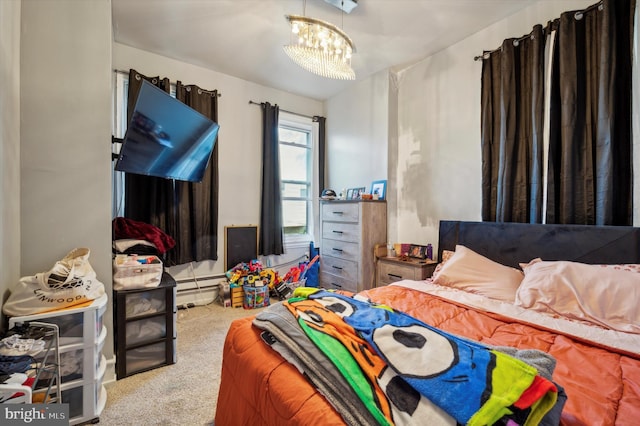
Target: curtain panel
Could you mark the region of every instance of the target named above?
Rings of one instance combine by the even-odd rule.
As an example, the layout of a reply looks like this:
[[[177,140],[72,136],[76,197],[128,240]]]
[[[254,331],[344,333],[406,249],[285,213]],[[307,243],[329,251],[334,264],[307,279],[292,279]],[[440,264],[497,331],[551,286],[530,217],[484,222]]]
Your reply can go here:
[[[631,77],[635,0],[604,0],[581,11],[565,12],[547,27],[551,64],[545,64],[545,39],[541,26],[537,25],[531,34],[520,39],[515,47],[513,38],[505,40],[500,49],[489,53],[482,65],[481,121],[482,173],[482,217],[484,221],[611,225],[632,225],[632,191]],[[545,151],[545,134],[548,134],[548,151]],[[551,82],[545,89],[545,77]],[[545,113],[549,118],[545,128]]]
[[[635,11],[635,0],[603,0],[600,6],[577,12],[565,12],[553,23],[556,29],[551,93],[547,222],[565,224],[632,225],[632,177],[631,88],[633,22]]]
[[[218,141],[216,141],[213,152],[201,183],[184,182],[133,174],[125,173],[125,204],[124,213],[125,217],[154,225],[161,229],[176,240],[176,246],[165,254],[165,262],[168,266],[209,259],[217,261],[218,197]],[[217,123],[217,92],[205,91],[193,85],[185,86],[179,80],[176,85],[176,98]],[[144,76],[132,69],[129,75],[128,114],[130,119],[143,79],[170,93],[170,79]]]
[[[190,261],[214,260],[218,259],[217,251],[218,241],[217,235],[219,206],[218,201],[219,186],[218,163],[218,150],[219,142],[216,141],[202,181],[198,183],[179,181],[175,181],[176,216],[174,222],[177,241],[185,241],[185,244],[178,244],[174,254],[176,264],[186,263]],[[176,84],[176,98],[213,121],[218,123],[217,91],[206,91],[194,85],[183,85],[179,80]]]
[[[318,129],[318,139],[317,143],[318,151],[318,195],[322,194],[322,192],[325,188],[326,156],[326,118],[319,116],[314,116],[312,119],[314,123],[317,123]]]
[[[279,255],[284,253],[284,248],[282,204],[282,197],[280,185],[279,133],[278,129],[279,111],[278,105],[272,105],[266,101],[261,104],[263,126],[262,131],[262,180],[261,203],[259,235],[259,254],[266,256],[271,255]]]
[[[500,49],[490,53],[488,58],[482,62],[481,117],[482,179],[482,220],[488,221],[541,223],[542,218],[542,159],[544,108],[544,62],[545,36],[541,25],[536,25],[528,36],[518,39],[506,39]]]

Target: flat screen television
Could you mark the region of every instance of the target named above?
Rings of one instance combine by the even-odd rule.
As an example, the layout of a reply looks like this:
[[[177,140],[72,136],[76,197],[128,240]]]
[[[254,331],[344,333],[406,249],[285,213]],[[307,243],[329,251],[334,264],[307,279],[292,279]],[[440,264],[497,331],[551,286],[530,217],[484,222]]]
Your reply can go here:
[[[219,132],[219,125],[180,101],[148,82],[143,80],[116,164],[115,169],[123,172],[191,182],[201,182]]]

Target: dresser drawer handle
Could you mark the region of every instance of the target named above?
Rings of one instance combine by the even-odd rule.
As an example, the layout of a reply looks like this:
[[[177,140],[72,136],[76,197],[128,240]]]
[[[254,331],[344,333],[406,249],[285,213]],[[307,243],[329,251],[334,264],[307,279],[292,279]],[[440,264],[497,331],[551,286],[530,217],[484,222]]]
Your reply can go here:
[[[332,248],[332,250],[338,252],[342,253],[343,251],[342,249],[336,248]]]
[[[332,268],[339,270],[343,270],[343,268],[338,266],[332,265]]]
[[[332,282],[331,285],[335,287],[342,288],[342,286],[336,283]]]
[[[400,280],[404,278],[403,277],[399,275],[392,274],[388,274],[388,277],[392,279],[396,279]]]
[[[341,211],[333,211],[332,213],[336,215],[342,215],[345,213]]]
[[[343,231],[340,231],[334,230],[331,232],[338,234],[343,234]]]

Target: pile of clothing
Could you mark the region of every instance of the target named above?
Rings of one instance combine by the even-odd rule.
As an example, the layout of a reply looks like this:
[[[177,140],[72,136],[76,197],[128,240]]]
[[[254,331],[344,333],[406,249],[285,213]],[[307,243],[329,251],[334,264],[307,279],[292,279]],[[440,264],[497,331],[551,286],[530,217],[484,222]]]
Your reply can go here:
[[[43,339],[44,333],[41,329],[31,327],[23,329],[18,328],[10,330],[0,341],[0,384],[17,384],[31,387],[35,379],[29,376],[28,372],[36,367],[36,361],[34,357],[44,350],[45,342]],[[21,392],[15,392],[11,390],[4,391],[0,385],[0,403],[8,402],[25,394]]]

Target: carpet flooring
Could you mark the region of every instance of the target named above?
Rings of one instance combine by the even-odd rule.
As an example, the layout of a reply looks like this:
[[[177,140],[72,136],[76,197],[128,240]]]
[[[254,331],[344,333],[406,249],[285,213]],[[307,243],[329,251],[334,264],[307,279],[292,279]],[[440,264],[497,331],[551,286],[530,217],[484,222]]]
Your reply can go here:
[[[240,308],[225,308],[215,302],[209,305],[179,310],[177,320],[177,363],[128,377],[107,385],[107,404],[100,416],[100,424],[105,426],[154,425],[177,425],[184,426],[213,425],[219,385],[224,339],[231,323],[234,319],[257,314],[261,309],[247,310]]]

